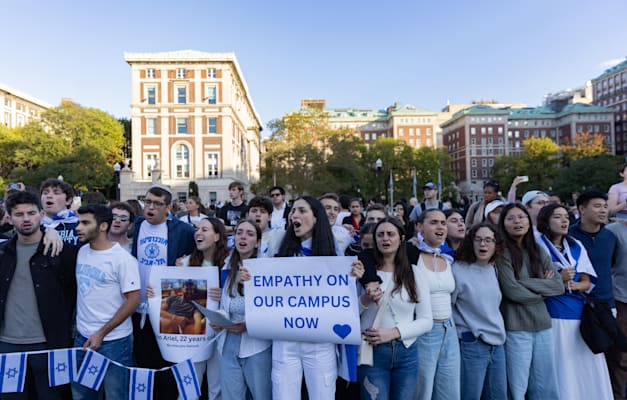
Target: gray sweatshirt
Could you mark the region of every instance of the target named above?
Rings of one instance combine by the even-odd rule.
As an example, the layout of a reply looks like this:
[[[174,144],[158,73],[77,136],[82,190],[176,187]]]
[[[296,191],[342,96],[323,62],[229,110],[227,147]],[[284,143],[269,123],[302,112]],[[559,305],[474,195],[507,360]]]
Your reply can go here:
[[[627,225],[622,222],[615,222],[604,226],[605,228],[611,231],[617,237],[617,249],[615,253],[615,258],[612,269],[613,290],[615,299],[620,302],[627,303]]]
[[[502,297],[495,268],[490,265],[469,264],[456,261],[453,265],[452,269],[455,280],[455,290],[452,295],[453,315],[459,338],[465,332],[470,332],[476,337],[491,345],[500,345],[504,344],[506,337],[504,322],[499,308]]]

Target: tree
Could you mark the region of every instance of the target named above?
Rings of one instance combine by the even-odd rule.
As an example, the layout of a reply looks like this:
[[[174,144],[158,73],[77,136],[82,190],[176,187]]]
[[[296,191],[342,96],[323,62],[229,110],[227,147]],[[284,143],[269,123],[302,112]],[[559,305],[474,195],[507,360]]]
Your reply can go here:
[[[190,181],[188,187],[188,192],[189,196],[199,196],[199,188],[196,182],[194,181]]]
[[[590,157],[595,157],[601,155],[609,155],[610,152],[605,145],[605,136],[598,134],[591,134],[583,132],[585,133],[577,133],[575,136],[574,144],[570,144],[562,147],[563,157],[563,164],[568,165],[573,161],[581,158]]]
[[[54,107],[43,113],[40,121],[34,121],[25,126],[13,130],[11,135],[4,135],[0,143],[0,149],[14,156],[10,159],[0,157],[0,169],[5,177],[8,173],[13,179],[37,186],[44,179],[61,175],[77,189],[104,189],[113,183],[113,164],[121,159],[121,147],[124,142],[123,127],[114,117],[102,111],[91,108],[84,108],[74,103],[65,102],[59,107]]]
[[[624,160],[620,157],[604,154],[596,156],[579,158],[571,162],[569,167],[560,169],[553,188],[562,198],[569,198],[571,193],[589,190],[595,190],[603,192],[607,192],[610,186],[619,180],[618,172]]]

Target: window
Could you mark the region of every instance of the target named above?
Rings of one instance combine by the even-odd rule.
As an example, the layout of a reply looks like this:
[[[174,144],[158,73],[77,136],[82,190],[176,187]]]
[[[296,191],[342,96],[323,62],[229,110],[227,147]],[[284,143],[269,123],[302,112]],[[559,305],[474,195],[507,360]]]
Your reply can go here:
[[[208,68],[207,71],[207,78],[216,78],[217,74],[216,73],[216,69],[214,68]]]
[[[487,129],[487,133],[490,135],[493,134],[493,127],[488,127]]]
[[[426,134],[429,135],[433,132],[432,131],[431,128],[426,128]]]
[[[176,87],[177,99],[177,103],[180,104],[186,104],[187,100],[186,102],[187,95],[186,97],[187,90],[186,86],[178,86]]]
[[[183,144],[176,145],[175,158],[175,178],[189,178],[190,174],[189,173],[190,160],[189,159],[189,150],[187,146]]]
[[[483,178],[488,177],[487,171],[486,169],[482,169],[482,176]]]
[[[152,79],[155,78],[155,69],[153,68],[148,68],[146,71],[146,78]]]
[[[11,116],[12,115],[8,112],[5,112],[4,117],[4,123],[6,126],[10,126]]]
[[[472,167],[477,167],[477,161],[476,159],[472,159],[471,164]]]
[[[404,130],[403,128],[399,128],[399,136],[403,136],[404,134]]]
[[[177,134],[186,134],[188,133],[187,128],[187,118],[177,118],[176,121],[176,130]]]
[[[10,99],[5,97],[4,103],[6,107],[10,107],[11,105],[11,101]]]
[[[149,135],[155,135],[156,133],[156,118],[147,118],[146,121],[146,134]]]
[[[427,138],[427,146],[431,146],[432,144],[432,142],[431,138]]]
[[[17,106],[16,104],[17,111],[22,111],[23,107],[21,103],[17,103]]]
[[[207,104],[216,104],[217,102],[217,90],[216,86],[212,85],[206,87],[207,93]]]
[[[494,165],[494,159],[489,159],[488,165],[491,167]]]
[[[529,138],[529,132],[530,131],[526,130],[524,132],[524,138]]]
[[[149,105],[153,105],[156,104],[156,87],[154,86],[148,86],[146,90],[147,90],[147,102]]]
[[[211,177],[212,176],[218,176],[218,166],[219,154],[217,153],[206,153],[206,161],[207,165],[206,169],[207,173],[207,176]]]
[[[471,127],[471,133],[470,131],[471,135],[477,134],[476,133],[476,129],[475,127]]]
[[[487,159],[482,159],[482,167],[486,167],[487,165]]]
[[[476,139],[475,138],[471,138],[471,145],[475,145],[476,143]]]
[[[409,134],[410,136],[414,136],[414,128],[409,128]]]
[[[24,126],[25,122],[24,117],[24,115],[19,114],[21,115],[17,115],[17,126]]]
[[[378,133],[374,132],[372,134],[372,139],[373,141],[376,140],[377,134]]]
[[[145,153],[144,156],[144,178],[146,179],[150,178],[155,167],[156,167],[157,163],[158,154],[154,153]]]
[[[208,128],[207,132],[210,134],[216,134],[217,132],[217,118],[215,117],[209,117],[208,120]]]
[[[475,178],[477,177],[477,170],[473,169],[472,172],[472,177]]]
[[[186,70],[183,68],[177,68],[176,71],[176,78],[181,79],[186,77]]]
[[[367,133],[364,133],[364,140],[370,140],[370,137],[369,133],[365,132]]]
[[[486,134],[486,127],[481,127],[481,134],[484,135]]]

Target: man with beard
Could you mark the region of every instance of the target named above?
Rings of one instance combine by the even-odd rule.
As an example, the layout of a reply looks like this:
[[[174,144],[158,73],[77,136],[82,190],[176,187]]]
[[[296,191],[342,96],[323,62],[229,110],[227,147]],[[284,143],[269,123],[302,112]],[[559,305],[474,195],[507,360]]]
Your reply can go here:
[[[117,243],[111,241],[106,237],[113,221],[111,208],[98,204],[91,204],[78,208],[79,222],[76,230],[80,242],[85,243],[79,250],[76,265],[76,276],[78,285],[75,346],[96,351],[109,359],[127,366],[131,366],[133,344],[131,316],[138,306],[140,282],[137,261]],[[104,392],[107,398],[116,399],[126,399],[128,395],[129,374],[127,369],[114,364],[107,369],[101,389],[96,391],[77,383],[72,384],[73,399],[81,399],[100,398]],[[81,352],[77,354],[77,363],[81,363],[85,353]]]
[[[10,221],[17,234],[0,246],[0,353],[22,352],[71,347],[72,321],[76,298],[75,262],[76,254],[74,246],[64,246],[58,256],[51,256],[44,252],[43,237],[40,224],[45,215],[42,209],[38,196],[30,192],[22,191],[11,194],[5,202]],[[14,394],[12,398],[24,399],[31,398],[62,399],[64,393],[69,392],[69,385],[49,387],[47,360],[46,354],[33,354],[28,356],[26,380],[23,393]]]
[[[145,206],[144,210],[145,218],[141,217],[136,219],[132,249],[132,255],[136,257],[138,262],[141,282],[140,305],[133,317],[134,353],[137,366],[143,368],[159,369],[173,364],[163,359],[150,322],[146,315],[148,308],[146,293],[151,268],[156,265],[167,266],[175,266],[177,258],[191,254],[195,248],[194,227],[175,218],[168,220],[172,199],[172,194],[165,186],[155,185],[148,189],[144,201]],[[177,398],[178,392],[176,383],[170,370],[155,373],[155,383],[154,398],[168,400]]]

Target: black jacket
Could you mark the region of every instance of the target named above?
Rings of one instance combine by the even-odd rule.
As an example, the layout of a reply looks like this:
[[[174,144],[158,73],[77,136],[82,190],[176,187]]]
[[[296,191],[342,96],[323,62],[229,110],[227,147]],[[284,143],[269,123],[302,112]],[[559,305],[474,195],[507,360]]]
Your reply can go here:
[[[73,319],[77,292],[75,270],[77,249],[73,246],[66,244],[59,256],[55,257],[43,255],[43,245],[41,241],[35,253],[31,258],[30,263],[31,273],[40,317],[46,338],[48,348],[56,348],[71,347]],[[17,235],[0,245],[0,324],[4,324],[4,315],[13,311],[5,309],[9,289],[16,267],[16,251]]]

